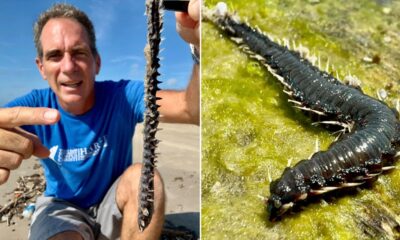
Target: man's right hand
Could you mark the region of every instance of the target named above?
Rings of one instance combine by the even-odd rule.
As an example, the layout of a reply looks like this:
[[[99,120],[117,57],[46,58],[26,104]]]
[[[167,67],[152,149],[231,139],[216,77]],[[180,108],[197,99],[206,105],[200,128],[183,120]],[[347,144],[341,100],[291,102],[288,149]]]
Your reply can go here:
[[[201,0],[190,0],[188,7],[188,13],[180,12],[175,12],[176,20],[176,25],[177,31],[182,38],[182,39],[191,44],[193,44],[199,51],[200,43],[200,8]]]
[[[0,109],[0,184],[5,183],[8,179],[11,170],[13,170],[19,167],[23,159],[29,158],[33,155],[42,158],[48,157],[50,153],[48,149],[44,146],[42,144],[38,137],[18,127],[25,125],[47,125],[56,123],[60,118],[60,114],[56,109],[44,108],[14,107],[15,108],[6,108]]]

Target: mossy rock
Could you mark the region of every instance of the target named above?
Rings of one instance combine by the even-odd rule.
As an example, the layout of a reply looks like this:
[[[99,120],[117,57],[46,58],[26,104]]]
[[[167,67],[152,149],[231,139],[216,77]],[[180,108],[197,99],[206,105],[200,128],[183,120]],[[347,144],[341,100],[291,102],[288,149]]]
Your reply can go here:
[[[335,139],[334,135],[321,127],[312,125],[311,119],[292,107],[277,80],[262,66],[241,51],[209,22],[203,22],[202,27],[202,239],[400,239],[399,227],[400,221],[400,171],[394,170],[381,176],[372,184],[343,193],[334,193],[310,202],[302,210],[288,215],[279,222],[269,222],[264,200],[269,194],[269,175],[274,179],[279,178],[290,159],[292,165],[303,159],[307,159],[314,152],[317,139],[321,150],[325,150]],[[346,1],[342,0],[300,1],[276,0],[268,1],[254,0],[250,1],[226,1],[230,12],[235,12],[252,26],[256,26],[276,39],[288,39],[306,47],[320,57],[324,67],[328,60],[333,67],[332,71],[342,79],[350,73],[360,79],[364,93],[376,97],[377,90],[384,89],[389,93],[386,101],[392,108],[399,97],[400,57],[400,3],[395,1]],[[213,7],[218,1],[204,0],[205,7]]]

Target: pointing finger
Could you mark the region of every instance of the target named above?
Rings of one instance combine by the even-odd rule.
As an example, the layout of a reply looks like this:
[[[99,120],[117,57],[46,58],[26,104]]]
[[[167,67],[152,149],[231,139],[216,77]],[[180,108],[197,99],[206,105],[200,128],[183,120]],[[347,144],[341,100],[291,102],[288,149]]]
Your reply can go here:
[[[42,143],[38,137],[37,136],[22,129],[17,127],[13,130],[14,132],[19,134],[30,140],[33,145],[32,146],[33,148],[31,152],[28,151],[28,155],[24,154],[24,152],[20,153],[20,154],[24,155],[25,159],[26,158],[32,157],[30,156],[33,155],[40,158],[46,158],[49,156],[50,152]]]
[[[8,179],[10,174],[10,171],[9,170],[4,168],[0,168],[0,185],[5,183]]]
[[[0,109],[0,127],[7,128],[12,128],[24,125],[41,125],[54,124],[60,119],[60,115],[58,111],[54,109],[48,108],[40,108],[18,107],[11,108],[4,108]]]

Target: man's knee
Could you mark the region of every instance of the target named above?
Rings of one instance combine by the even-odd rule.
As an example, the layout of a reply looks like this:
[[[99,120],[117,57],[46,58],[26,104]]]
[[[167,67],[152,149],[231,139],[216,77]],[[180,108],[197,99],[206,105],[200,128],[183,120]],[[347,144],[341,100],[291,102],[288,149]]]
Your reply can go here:
[[[78,240],[83,240],[83,237],[78,232],[74,231],[66,231],[57,234],[52,237],[49,238],[49,240],[67,240],[71,239]]]
[[[123,206],[129,201],[135,201],[137,205],[137,202],[140,185],[140,180],[142,164],[136,163],[128,168],[123,174],[117,187],[117,203],[118,207],[122,210]],[[155,169],[154,178],[154,192],[155,204],[164,204],[165,198],[164,188],[162,179],[158,171]]]

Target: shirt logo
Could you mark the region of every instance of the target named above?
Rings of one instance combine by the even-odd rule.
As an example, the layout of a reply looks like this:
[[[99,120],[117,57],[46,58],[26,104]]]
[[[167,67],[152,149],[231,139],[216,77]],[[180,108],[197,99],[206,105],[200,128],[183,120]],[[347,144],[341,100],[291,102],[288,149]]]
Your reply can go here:
[[[79,162],[98,155],[102,149],[107,147],[108,146],[108,142],[106,136],[104,136],[100,138],[95,142],[88,147],[79,148],[65,149],[59,149],[59,146],[57,145],[50,148],[50,154],[49,159],[53,160],[56,163],[61,166],[63,163],[70,162]]]

